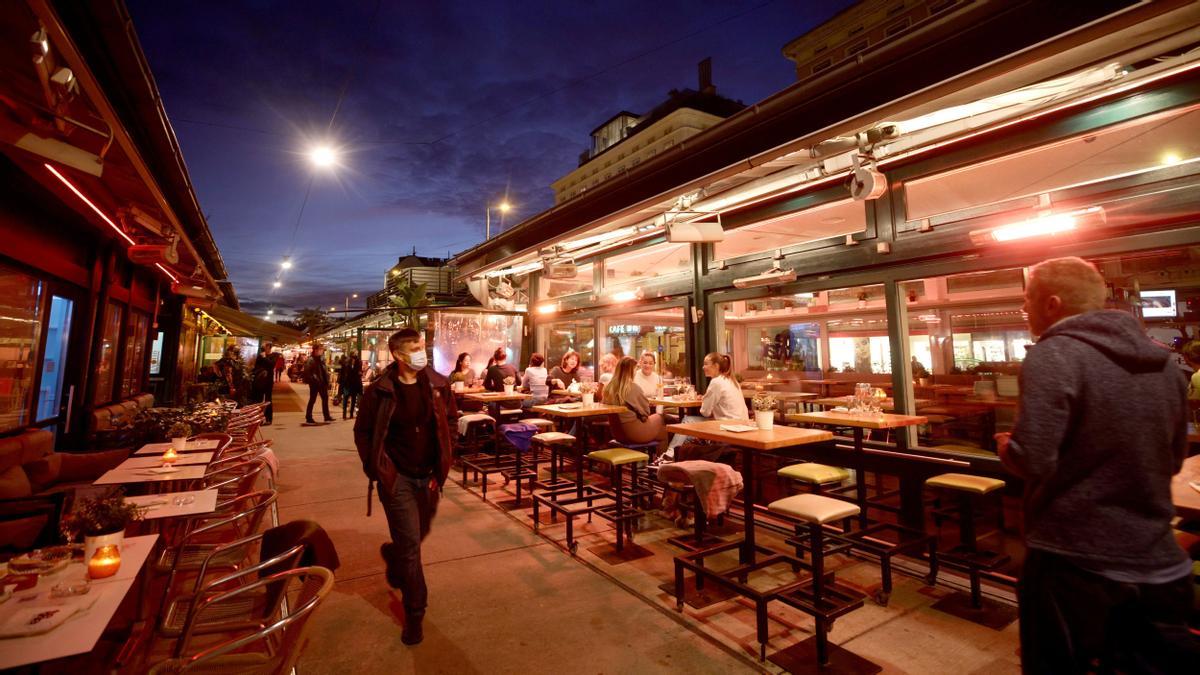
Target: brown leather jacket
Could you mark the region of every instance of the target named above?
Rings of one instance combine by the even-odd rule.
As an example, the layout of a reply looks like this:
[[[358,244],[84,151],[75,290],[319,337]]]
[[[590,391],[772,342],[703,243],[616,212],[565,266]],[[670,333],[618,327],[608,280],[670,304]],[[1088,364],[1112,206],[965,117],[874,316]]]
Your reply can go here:
[[[384,446],[395,404],[394,380],[398,366],[393,362],[366,390],[362,397],[354,428],[355,444],[363,464],[363,469],[368,478],[379,482],[382,490],[391,491],[398,473],[388,457]],[[440,462],[435,476],[439,486],[444,484],[452,463],[453,438],[451,428],[458,415],[454,396],[447,379],[428,366],[417,374],[417,381],[423,385],[435,415],[437,437],[440,449]]]

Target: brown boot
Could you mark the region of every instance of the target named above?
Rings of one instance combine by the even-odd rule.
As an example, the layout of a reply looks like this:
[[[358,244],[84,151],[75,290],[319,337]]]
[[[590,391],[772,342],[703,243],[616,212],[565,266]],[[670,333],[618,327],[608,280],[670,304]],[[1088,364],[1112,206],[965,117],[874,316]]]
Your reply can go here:
[[[422,626],[424,611],[418,612],[406,612],[404,625],[401,637],[402,643],[410,646],[420,644],[423,640],[423,628]]]

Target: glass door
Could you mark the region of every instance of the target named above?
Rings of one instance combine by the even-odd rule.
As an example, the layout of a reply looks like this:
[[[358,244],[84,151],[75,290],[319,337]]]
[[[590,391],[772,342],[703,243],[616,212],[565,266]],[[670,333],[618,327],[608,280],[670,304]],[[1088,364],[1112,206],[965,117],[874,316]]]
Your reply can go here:
[[[41,423],[51,421],[56,423],[46,427],[52,429],[67,416],[74,402],[74,387],[66,383],[65,375],[70,343],[72,321],[75,303],[71,299],[53,294],[50,299],[50,310],[45,328],[46,339],[40,366],[39,389],[36,412],[36,422]],[[68,392],[64,390],[65,383],[69,388]]]

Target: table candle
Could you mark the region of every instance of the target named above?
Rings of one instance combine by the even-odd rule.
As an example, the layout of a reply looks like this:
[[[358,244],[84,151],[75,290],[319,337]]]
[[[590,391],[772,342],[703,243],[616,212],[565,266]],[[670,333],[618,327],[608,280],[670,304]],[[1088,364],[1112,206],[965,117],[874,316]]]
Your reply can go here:
[[[119,545],[106,545],[98,548],[88,563],[88,573],[90,578],[99,579],[113,576],[120,568],[120,558]]]
[[[165,463],[170,463],[175,461],[178,459],[178,455],[174,448],[175,447],[168,447],[162,456],[162,461]]]

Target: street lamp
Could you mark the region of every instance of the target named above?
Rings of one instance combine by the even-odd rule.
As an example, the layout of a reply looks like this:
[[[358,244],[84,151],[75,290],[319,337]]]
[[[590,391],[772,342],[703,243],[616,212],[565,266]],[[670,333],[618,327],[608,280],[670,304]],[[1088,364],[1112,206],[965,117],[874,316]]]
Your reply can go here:
[[[486,212],[486,228],[485,239],[490,239],[490,226],[492,205],[488,204]],[[512,208],[511,204],[505,200],[496,205],[496,209],[502,214],[509,212]]]
[[[359,294],[353,293],[352,295],[345,298],[345,309],[348,314],[349,311],[349,300],[352,296],[352,298],[357,299]]]
[[[292,267],[292,263],[290,260],[290,256],[284,256],[284,257],[281,263],[281,269],[287,270]]]
[[[282,286],[282,282],[278,280],[277,280],[273,282],[273,288],[279,288]]]

